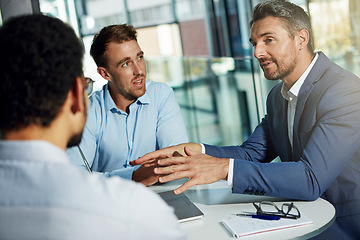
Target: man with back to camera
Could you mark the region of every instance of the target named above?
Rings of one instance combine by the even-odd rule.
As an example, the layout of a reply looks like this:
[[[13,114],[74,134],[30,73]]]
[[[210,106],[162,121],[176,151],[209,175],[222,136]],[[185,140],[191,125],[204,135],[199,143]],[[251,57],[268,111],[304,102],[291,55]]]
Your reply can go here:
[[[0,239],[130,239],[185,239],[172,209],[157,195],[138,183],[116,177],[110,179],[97,175],[92,175],[80,170],[71,164],[65,152],[66,147],[79,144],[85,122],[88,99],[85,92],[86,86],[82,71],[83,48],[73,29],[58,19],[41,15],[28,15],[9,19],[0,29],[0,110],[1,114],[0,123],[1,135],[0,146]]]
[[[90,52],[97,66],[98,73],[108,82],[101,90],[91,95],[87,121],[80,147],[94,172],[103,172],[107,176],[116,175],[142,183],[147,186],[158,182],[158,176],[153,174],[153,169],[141,167],[137,169],[129,165],[129,161],[140,157],[149,152],[176,144],[188,142],[187,134],[183,119],[172,89],[164,83],[146,81],[146,68],[144,54],[137,41],[137,33],[133,26],[125,24],[121,25],[112,25],[105,27],[94,37]],[[75,147],[66,151],[74,165],[85,166],[79,150]]]
[[[334,205],[336,210],[336,221],[330,228],[318,236],[319,239],[359,239],[360,233],[360,79],[351,73],[334,64],[321,52],[314,53],[312,31],[309,17],[300,6],[284,1],[266,1],[255,6],[252,17],[250,40],[254,48],[254,55],[258,60],[266,78],[270,80],[283,80],[270,91],[267,100],[267,114],[248,139],[240,146],[219,147],[194,143],[184,144],[163,149],[149,154],[130,163],[149,165],[153,161],[162,167],[155,168],[154,172],[163,176],[159,178],[159,182],[166,182],[185,177],[190,179],[173,192],[180,193],[195,185],[211,183],[222,179],[227,180],[235,193],[266,195],[289,199],[312,200],[322,197]],[[185,157],[171,157],[174,151],[182,153]],[[269,163],[279,155],[281,162]]]

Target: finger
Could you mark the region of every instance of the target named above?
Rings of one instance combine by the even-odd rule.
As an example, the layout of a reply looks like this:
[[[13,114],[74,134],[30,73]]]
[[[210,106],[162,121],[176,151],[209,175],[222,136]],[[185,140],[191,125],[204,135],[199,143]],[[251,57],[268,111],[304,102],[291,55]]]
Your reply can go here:
[[[171,157],[169,158],[159,159],[157,162],[158,165],[161,166],[166,166],[175,165],[184,164],[186,162],[186,158],[182,157]]]
[[[167,156],[163,154],[162,155],[161,150],[160,150],[158,151],[157,151],[146,154],[143,156],[137,159],[130,162],[130,164],[135,165],[140,165],[144,163],[153,161],[159,158],[164,158]]]
[[[181,172],[177,172],[170,174],[162,174],[161,177],[159,177],[158,181],[162,183],[164,183],[172,181],[179,179],[186,178],[188,173],[185,171]]]
[[[158,166],[157,162],[151,162],[149,163],[144,163],[141,165],[147,168]]]
[[[152,159],[142,160],[140,158],[135,160],[129,162],[130,165],[134,166],[139,165],[143,165],[149,163],[155,162],[158,160],[156,159]],[[138,161],[139,159],[141,160],[139,161]]]
[[[174,189],[174,194],[179,194],[187,190],[191,187],[195,185],[197,185],[191,180],[190,180],[186,182],[178,188]]]
[[[178,173],[183,172],[189,170],[189,168],[188,166],[184,164],[179,164],[181,165],[173,165],[157,167],[154,170],[155,173],[158,174],[167,174]]]

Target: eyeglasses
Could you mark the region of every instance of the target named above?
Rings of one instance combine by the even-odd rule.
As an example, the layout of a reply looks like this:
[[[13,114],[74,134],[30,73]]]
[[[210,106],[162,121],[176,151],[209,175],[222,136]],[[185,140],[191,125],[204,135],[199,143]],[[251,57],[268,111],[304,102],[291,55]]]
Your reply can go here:
[[[263,201],[258,204],[254,203],[253,204],[256,209],[256,214],[261,215],[267,215],[276,216],[284,218],[297,219],[301,217],[300,211],[298,209],[293,203],[294,202],[288,203],[286,203],[282,204],[281,209],[276,206],[273,202],[267,201]]]
[[[93,86],[94,80],[90,79],[92,78],[87,77],[83,78],[85,79],[85,84],[87,95],[90,96],[93,90]]]

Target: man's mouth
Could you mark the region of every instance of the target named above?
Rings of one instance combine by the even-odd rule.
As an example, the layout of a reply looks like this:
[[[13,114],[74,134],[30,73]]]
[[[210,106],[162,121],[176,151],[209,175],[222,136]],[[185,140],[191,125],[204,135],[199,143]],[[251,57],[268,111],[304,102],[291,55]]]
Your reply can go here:
[[[143,78],[139,78],[141,79],[138,79],[132,82],[133,85],[138,86],[142,86],[143,84],[144,79]]]
[[[265,61],[267,62],[262,62],[261,65],[262,68],[266,68],[273,62],[269,61]]]

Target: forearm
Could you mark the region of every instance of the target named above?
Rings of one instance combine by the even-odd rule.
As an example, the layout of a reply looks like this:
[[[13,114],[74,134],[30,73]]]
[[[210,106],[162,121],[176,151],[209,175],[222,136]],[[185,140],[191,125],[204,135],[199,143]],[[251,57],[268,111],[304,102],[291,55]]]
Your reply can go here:
[[[235,193],[257,195],[265,195],[282,198],[305,200],[311,201],[317,199],[322,194],[325,189],[311,170],[311,169],[302,162],[290,162],[272,163],[264,164],[235,159],[234,162],[233,185],[233,192]]]

